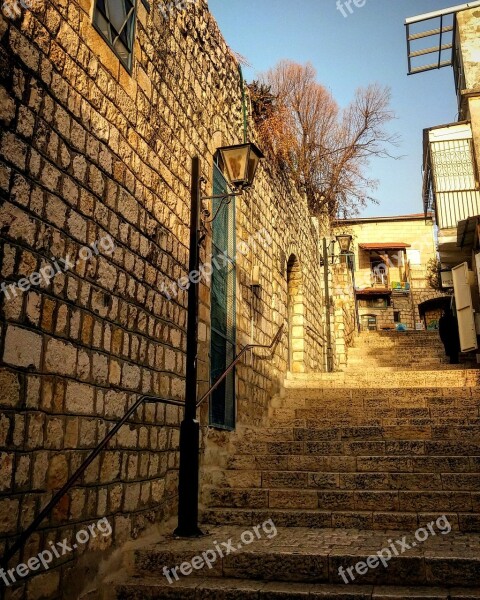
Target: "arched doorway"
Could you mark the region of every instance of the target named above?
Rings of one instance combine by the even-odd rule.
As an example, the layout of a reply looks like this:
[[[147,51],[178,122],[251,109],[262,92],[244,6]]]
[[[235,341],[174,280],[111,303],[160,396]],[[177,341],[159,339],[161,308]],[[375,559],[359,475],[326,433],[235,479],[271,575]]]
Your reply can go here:
[[[303,277],[302,276],[301,264],[296,256],[293,253],[289,258],[287,264],[287,300],[288,322],[288,367],[290,372],[300,373],[305,371],[305,365],[304,354],[305,350],[304,327]]]

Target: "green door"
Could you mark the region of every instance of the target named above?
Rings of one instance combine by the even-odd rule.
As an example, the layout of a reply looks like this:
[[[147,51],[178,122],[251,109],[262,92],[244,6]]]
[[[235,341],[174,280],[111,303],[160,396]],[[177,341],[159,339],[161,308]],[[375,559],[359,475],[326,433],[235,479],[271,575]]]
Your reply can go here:
[[[211,378],[212,385],[235,358],[236,350],[236,264],[235,257],[236,253],[235,228],[235,199],[233,196],[229,204],[225,204],[220,208],[221,200],[213,199],[212,215],[217,215],[212,225],[212,265],[211,298]],[[235,372],[234,368],[213,393],[210,400],[210,425],[230,430],[235,428]],[[227,183],[222,173],[218,167],[214,165],[214,176],[213,195],[219,195],[225,193],[228,189]]]

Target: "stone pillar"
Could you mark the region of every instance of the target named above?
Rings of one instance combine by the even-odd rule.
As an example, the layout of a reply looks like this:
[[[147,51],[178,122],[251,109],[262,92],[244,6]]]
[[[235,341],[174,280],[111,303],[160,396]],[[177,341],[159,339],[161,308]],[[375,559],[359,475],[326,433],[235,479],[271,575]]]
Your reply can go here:
[[[289,311],[290,329],[289,333],[290,337],[290,368],[293,373],[300,373],[305,372],[305,322],[302,273],[300,264],[296,257],[292,255],[288,264],[288,279]]]
[[[351,273],[346,263],[340,263],[331,267],[332,279],[333,316],[332,335],[334,342],[334,360],[336,369],[343,370],[347,367],[348,349],[352,344],[356,330],[355,325],[355,301]]]

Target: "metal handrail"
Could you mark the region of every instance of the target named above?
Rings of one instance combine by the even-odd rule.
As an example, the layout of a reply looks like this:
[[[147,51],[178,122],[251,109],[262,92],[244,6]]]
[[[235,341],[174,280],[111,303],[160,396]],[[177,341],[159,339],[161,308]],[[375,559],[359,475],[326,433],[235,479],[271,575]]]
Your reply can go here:
[[[221,375],[210,388],[196,403],[197,408],[210,396],[231,371],[240,360],[246,352],[255,349],[273,349],[279,342],[283,333],[284,327],[283,323],[269,345],[250,344],[245,346]]]
[[[152,402],[184,407],[184,403],[180,401],[147,396],[143,395],[137,400],[117,424],[107,434],[102,441],[90,454],[61,488],[27,528],[20,536],[18,540],[5,553],[0,564],[5,568],[12,557],[22,548],[29,537],[38,527],[45,518],[50,514],[61,499],[68,491],[119,430],[127,421],[130,416],[145,402]]]
[[[160,403],[177,406],[184,408],[184,403],[180,401],[147,396],[143,395],[137,400],[117,424],[107,434],[102,441],[89,455],[62,487],[52,498],[50,501],[20,536],[18,540],[5,553],[1,561],[1,566],[5,568],[12,557],[22,548],[29,537],[39,526],[44,519],[49,516],[58,503],[100,453],[133,413],[145,402],[151,402]],[[279,342],[283,332],[284,325],[282,324],[272,341],[269,345],[251,344],[245,346],[223,373],[203,396],[197,402],[197,408],[204,402],[226,377],[240,360],[246,352],[255,349],[273,349]]]

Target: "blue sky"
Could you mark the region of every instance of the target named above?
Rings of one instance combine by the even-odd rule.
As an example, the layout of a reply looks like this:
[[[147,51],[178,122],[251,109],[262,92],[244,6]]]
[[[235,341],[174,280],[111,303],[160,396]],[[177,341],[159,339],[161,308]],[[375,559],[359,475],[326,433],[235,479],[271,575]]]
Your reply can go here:
[[[259,73],[273,66],[281,59],[287,58],[301,63],[312,61],[318,73],[318,81],[330,89],[339,104],[343,106],[349,103],[357,87],[375,82],[392,87],[392,107],[398,117],[389,128],[402,136],[401,146],[394,152],[405,156],[401,160],[379,159],[372,163],[368,175],[381,181],[373,195],[379,200],[379,205],[370,205],[361,215],[368,216],[415,213],[423,210],[421,193],[422,135],[423,128],[456,121],[457,109],[452,67],[407,77],[406,43],[404,22],[406,18],[459,4],[454,0],[367,0],[364,7],[355,9],[346,19],[336,7],[336,0],[209,0],[209,6],[231,48],[246,57],[253,68],[244,68],[246,80],[251,81]]]

